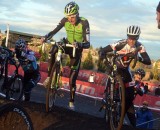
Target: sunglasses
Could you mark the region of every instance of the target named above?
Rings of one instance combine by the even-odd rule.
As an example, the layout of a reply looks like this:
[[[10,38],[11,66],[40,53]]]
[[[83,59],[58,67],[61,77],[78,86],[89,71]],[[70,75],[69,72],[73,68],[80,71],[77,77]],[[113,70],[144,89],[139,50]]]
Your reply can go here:
[[[128,36],[128,39],[131,40],[138,40],[140,38],[138,37],[132,36]]]
[[[73,15],[68,15],[67,18],[70,19],[78,17],[77,16],[77,14]]]

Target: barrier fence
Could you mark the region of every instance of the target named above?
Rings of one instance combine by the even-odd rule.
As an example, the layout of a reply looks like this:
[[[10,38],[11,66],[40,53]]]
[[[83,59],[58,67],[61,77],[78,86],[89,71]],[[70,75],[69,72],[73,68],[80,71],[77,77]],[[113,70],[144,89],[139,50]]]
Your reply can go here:
[[[76,88],[76,93],[92,98],[101,100],[103,97],[103,95],[105,87],[105,82],[107,78],[107,75],[100,73],[94,72],[87,70],[80,70],[76,83],[77,89]],[[145,100],[149,102],[149,108],[155,111],[160,111],[160,97],[152,96],[154,95],[149,95],[145,94],[145,95],[141,97],[142,96],[137,95],[134,101],[135,106],[141,106],[142,102]],[[63,70],[62,85],[62,89],[69,91],[69,76],[70,70],[68,67],[64,67]],[[39,65],[40,65],[41,80],[40,80],[39,84],[43,85],[42,84],[46,78],[47,76],[47,71],[48,63],[41,62]],[[89,77],[92,73],[94,73],[95,77],[95,82],[93,83],[89,83],[88,81]],[[13,65],[9,65],[9,75],[11,75],[14,71],[15,69]],[[23,76],[23,71],[21,67],[19,69],[19,74],[20,72]],[[153,87],[157,85],[152,83],[153,84],[148,83],[150,88],[152,84],[152,88]]]

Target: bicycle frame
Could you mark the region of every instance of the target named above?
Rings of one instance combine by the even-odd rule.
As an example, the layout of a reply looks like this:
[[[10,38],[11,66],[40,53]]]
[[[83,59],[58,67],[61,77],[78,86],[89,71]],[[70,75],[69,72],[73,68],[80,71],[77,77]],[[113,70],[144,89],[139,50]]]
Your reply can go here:
[[[56,65],[57,77],[56,75],[57,78],[52,80],[51,87],[51,89],[53,89],[55,85],[55,89],[60,88],[62,84],[62,73],[61,75],[62,71],[62,54],[65,53],[64,47],[72,47],[73,48],[73,52],[72,53],[74,58],[75,56],[75,51],[76,49],[73,45],[69,44],[65,44],[64,46],[64,44],[60,42],[57,42],[53,43],[50,44],[56,44],[58,47],[58,53],[57,54],[55,63]],[[56,82],[53,81],[56,80]],[[53,75],[52,78],[54,77]]]
[[[115,51],[107,53],[106,58],[104,62],[107,66],[109,68],[108,79],[106,83],[106,88],[104,93],[105,95],[104,99],[101,101],[103,101],[103,105],[100,109],[100,112],[102,109],[104,105],[106,109],[106,121],[109,123],[111,130],[120,130],[122,127],[125,114],[125,87],[121,76],[118,72],[118,67],[116,63],[118,61],[122,62],[122,57]],[[132,67],[133,69],[136,65],[137,61],[137,55],[138,51],[142,49],[141,47],[137,47],[134,52],[130,52],[130,53],[123,55],[126,56],[129,58],[129,62],[127,63],[131,64],[130,63],[134,58],[134,62]],[[123,63],[122,63],[123,67],[125,67]],[[120,107],[120,108],[118,107],[119,105]]]
[[[106,91],[107,89],[106,96],[106,101],[107,105],[106,106],[108,122],[107,120],[108,124],[109,123],[112,130],[116,130],[116,129],[120,130],[122,126],[125,113],[125,92],[124,85],[122,81],[121,77],[118,73],[116,62],[117,59],[119,55],[116,53],[109,53],[107,57],[107,63],[110,67],[110,73],[108,75],[109,77],[106,83]],[[116,99],[119,99],[119,101],[116,101]],[[117,94],[119,94],[118,96],[117,98]],[[119,112],[120,110],[120,114]],[[111,83],[108,83],[109,82]],[[116,113],[117,112],[119,113]]]
[[[63,48],[68,47],[73,47],[73,57],[75,57],[75,47],[73,45],[69,44],[65,44],[61,42],[54,42],[54,43],[52,42],[51,44],[56,44],[58,48],[58,53],[57,53],[55,62],[51,70],[50,77],[51,77],[48,84],[47,88],[46,101],[46,111],[48,112],[50,108],[51,110],[53,106],[54,106],[56,98],[57,95],[61,97],[62,96],[64,95],[58,93],[59,88],[61,88],[62,84],[62,54],[65,53],[65,49]],[[42,52],[44,48],[44,47],[43,45],[42,48]]]

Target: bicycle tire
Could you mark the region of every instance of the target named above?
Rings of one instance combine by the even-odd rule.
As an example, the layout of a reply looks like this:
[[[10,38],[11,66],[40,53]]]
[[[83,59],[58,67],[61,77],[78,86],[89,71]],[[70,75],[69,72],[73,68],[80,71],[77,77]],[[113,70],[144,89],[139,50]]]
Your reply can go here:
[[[31,119],[29,115],[25,109],[21,106],[17,104],[13,103],[7,103],[9,104],[5,104],[0,107],[0,129],[3,130],[14,130],[12,129],[18,130],[22,130],[20,129],[27,130],[33,130],[34,128],[33,129],[33,124]]]
[[[55,85],[57,82],[57,76],[60,70],[60,68],[58,64],[57,66],[56,62],[52,68],[50,77],[51,77],[49,81],[49,82],[46,95],[46,112],[50,112],[48,111],[52,110],[53,106],[55,105],[56,95],[56,91],[57,91],[56,87],[52,87],[50,86],[55,86]]]
[[[13,100],[21,100],[23,95],[23,76],[21,75],[16,75],[15,77],[11,77],[8,82],[8,86],[9,86],[6,90],[6,99]]]
[[[114,105],[111,105],[111,108],[107,110],[110,112],[108,112],[109,124],[111,130],[121,130],[123,125],[123,122],[125,114],[125,89],[122,79],[120,75],[116,75],[116,78],[119,84],[119,89],[115,89],[115,85],[114,88],[115,94],[117,90],[118,92],[119,90],[120,98],[118,100],[120,101],[115,101],[118,99],[114,99],[118,97],[116,97],[114,98],[112,102],[114,102]]]

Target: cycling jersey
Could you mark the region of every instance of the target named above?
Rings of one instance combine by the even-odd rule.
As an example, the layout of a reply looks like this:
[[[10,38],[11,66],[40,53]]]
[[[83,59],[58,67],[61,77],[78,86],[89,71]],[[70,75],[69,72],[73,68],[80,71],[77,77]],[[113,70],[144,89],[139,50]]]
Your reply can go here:
[[[136,41],[135,45],[132,47],[127,44],[127,39],[123,39],[125,40],[121,40],[107,46],[102,49],[102,52],[105,53],[110,52],[116,49],[117,53],[121,55],[119,56],[124,56],[125,54],[133,52],[134,54],[134,50],[135,51],[137,47],[141,47],[142,49],[138,52],[140,55],[142,59],[142,61],[140,61],[144,64],[149,65],[151,64],[151,61],[146,51],[144,46],[138,41]],[[117,59],[117,64],[119,68],[128,67],[131,61],[131,59],[125,59],[125,56],[123,60],[122,58],[123,63],[118,60]],[[125,64],[126,66],[123,65]]]
[[[68,20],[68,19],[64,17],[59,23],[55,29],[47,34],[45,37],[45,39],[49,40],[50,39],[51,39],[53,35],[55,35],[62,27],[66,27],[65,28],[67,34],[67,38],[70,44],[74,43],[76,40],[76,42],[83,43],[82,45],[84,45],[81,47],[85,48],[89,48],[90,46],[90,33],[89,24],[87,20],[88,19],[82,18],[84,17],[79,17],[78,21],[77,21],[76,25],[72,25]]]
[[[29,73],[30,73],[38,69],[36,59],[34,55],[34,52],[29,50],[28,49],[22,57],[22,53],[17,51],[16,50],[16,55],[20,63],[20,64],[22,67],[24,71],[24,72]]]

